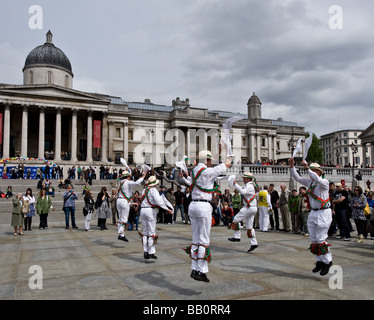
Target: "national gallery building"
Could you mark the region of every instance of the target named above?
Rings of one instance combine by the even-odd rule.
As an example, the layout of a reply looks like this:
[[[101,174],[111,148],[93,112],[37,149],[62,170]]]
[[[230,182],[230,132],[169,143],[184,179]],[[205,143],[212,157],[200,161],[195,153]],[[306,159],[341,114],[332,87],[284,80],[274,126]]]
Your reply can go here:
[[[141,102],[131,102],[118,97],[102,94],[78,91],[73,89],[73,70],[70,62],[64,52],[54,45],[51,31],[46,34],[46,42],[32,50],[26,58],[23,68],[23,85],[0,84],[0,159],[23,157],[53,159],[53,162],[62,165],[83,165],[118,164],[121,157],[127,159],[129,164],[140,164],[145,163],[157,166],[168,163],[173,164],[175,159],[181,160],[184,154],[192,160],[200,150],[209,149],[218,156],[218,144],[223,134],[222,126],[226,119],[236,116],[244,118],[234,123],[231,131],[234,159],[235,163],[243,162],[250,163],[289,158],[299,138],[303,139],[303,148],[306,133],[304,128],[293,122],[288,122],[281,119],[274,120],[261,118],[262,103],[254,93],[249,99],[243,113],[236,113],[192,107],[189,99],[176,98],[168,105],[155,104],[149,98]]]

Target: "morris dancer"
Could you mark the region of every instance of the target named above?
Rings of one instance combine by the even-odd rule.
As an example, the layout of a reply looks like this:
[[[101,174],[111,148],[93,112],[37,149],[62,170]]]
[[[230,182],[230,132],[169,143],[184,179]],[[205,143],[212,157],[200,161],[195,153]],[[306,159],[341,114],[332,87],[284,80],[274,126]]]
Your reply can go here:
[[[211,259],[209,246],[210,242],[210,235],[212,220],[212,207],[210,203],[212,197],[212,193],[217,192],[218,186],[214,188],[214,180],[223,173],[231,166],[231,160],[227,157],[225,162],[211,168],[214,160],[210,151],[204,150],[199,153],[199,159],[200,163],[191,171],[192,177],[183,178],[186,184],[191,186],[192,201],[189,206],[189,217],[191,221],[192,235],[192,245],[184,250],[189,254],[192,260],[191,267],[192,271],[191,276],[194,280],[208,282],[210,281],[205,274],[208,272],[208,263]]]
[[[173,206],[165,199],[167,198],[161,196],[158,191],[155,187],[160,181],[154,176],[150,176],[145,185],[145,188],[142,193],[142,200],[140,214],[140,218],[143,228],[143,233],[139,232],[139,234],[142,238],[142,242],[144,250],[144,259],[157,259],[155,247],[158,237],[156,233],[157,212],[156,208],[161,208],[165,210],[170,214],[174,212],[168,207]]]
[[[253,224],[254,218],[257,212],[257,204],[256,189],[257,185],[254,177],[252,173],[246,172],[243,176],[243,180],[245,184],[243,187],[237,184],[236,180],[233,181],[233,185],[238,192],[243,196],[243,203],[244,205],[241,209],[235,216],[232,223],[228,228],[234,230],[234,237],[227,239],[230,241],[235,242],[239,242],[241,237],[240,225],[240,221],[245,221],[247,230],[247,235],[250,240],[251,245],[248,252],[255,250],[258,246],[254,228],[253,229]]]
[[[315,273],[319,272],[323,276],[327,274],[332,264],[332,255],[329,248],[330,244],[326,242],[330,225],[332,221],[332,213],[330,208],[329,191],[329,182],[325,177],[324,172],[317,163],[313,163],[309,166],[304,159],[302,163],[305,169],[308,170],[309,178],[302,178],[297,172],[294,166],[295,162],[293,158],[290,158],[289,161],[291,177],[308,188],[307,192],[311,209],[307,223],[311,244],[309,250],[316,255],[316,265],[312,272]]]
[[[128,242],[128,240],[125,236],[125,230],[128,223],[128,219],[130,208],[130,202],[133,197],[132,192],[133,187],[141,184],[145,176],[145,173],[143,173],[143,176],[136,181],[131,181],[131,174],[126,170],[119,179],[123,179],[119,186],[118,191],[117,207],[118,215],[118,240],[120,240]]]

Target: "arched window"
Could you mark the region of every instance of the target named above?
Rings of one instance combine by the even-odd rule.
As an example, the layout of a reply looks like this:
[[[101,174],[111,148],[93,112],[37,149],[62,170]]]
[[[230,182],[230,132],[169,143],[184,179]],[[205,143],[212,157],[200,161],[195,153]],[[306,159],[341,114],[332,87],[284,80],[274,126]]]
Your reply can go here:
[[[52,73],[53,72],[49,71],[47,73],[47,84],[52,84],[53,79],[52,78]]]
[[[33,71],[30,71],[29,74],[29,84],[31,84],[32,86],[33,82]]]

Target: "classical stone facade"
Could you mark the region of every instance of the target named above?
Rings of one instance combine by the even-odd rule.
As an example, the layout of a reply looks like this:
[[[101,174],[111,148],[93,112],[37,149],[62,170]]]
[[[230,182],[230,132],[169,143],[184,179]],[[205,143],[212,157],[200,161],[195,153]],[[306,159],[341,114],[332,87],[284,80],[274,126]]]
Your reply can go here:
[[[27,56],[23,70],[25,82],[21,85],[0,84],[0,113],[2,117],[2,159],[16,156],[45,158],[46,153],[53,152],[54,163],[70,164],[95,165],[102,163],[119,163],[119,157],[127,158],[129,163],[149,163],[157,166],[167,163],[171,164],[185,154],[191,159],[201,150],[210,149],[218,155],[218,144],[222,136],[222,125],[228,117],[239,116],[244,118],[234,124],[232,131],[234,162],[254,163],[260,161],[286,159],[290,156],[298,138],[305,138],[305,129],[294,123],[280,120],[263,119],[261,114],[262,104],[260,100],[254,93],[247,102],[246,113],[236,113],[192,107],[189,99],[182,100],[177,97],[170,106],[156,104],[147,99],[143,102],[129,102],[119,97],[73,90],[73,74],[70,62],[64,53],[52,43],[52,34],[48,31],[46,44],[37,47]]]

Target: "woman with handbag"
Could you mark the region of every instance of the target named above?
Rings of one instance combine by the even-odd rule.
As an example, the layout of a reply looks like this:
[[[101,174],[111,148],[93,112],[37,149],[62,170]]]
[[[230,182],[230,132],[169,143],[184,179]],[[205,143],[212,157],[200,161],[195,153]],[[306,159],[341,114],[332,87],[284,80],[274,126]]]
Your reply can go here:
[[[22,202],[23,204],[22,194],[18,193],[15,199],[12,199],[13,206],[12,213],[12,217],[11,224],[14,228],[14,236],[18,236],[17,229],[18,228],[20,233],[18,234],[23,235],[22,229],[23,225]]]
[[[90,190],[86,190],[85,197],[84,196],[85,205],[83,209],[83,213],[85,217],[84,223],[85,227],[85,231],[90,231],[90,222],[92,218],[92,215],[94,211],[94,207],[95,201],[92,195],[92,191]]]
[[[28,202],[28,208],[27,212],[23,213],[25,214],[24,221],[24,228],[25,232],[27,230],[31,231],[32,217],[35,216],[35,202],[36,204],[35,198],[32,194],[32,189],[30,188],[28,188],[26,192],[25,196],[23,196],[24,203],[26,203],[27,200]]]
[[[40,220],[39,229],[43,229],[48,228],[48,224],[47,220],[49,211],[52,205],[52,202],[50,198],[46,193],[46,189],[42,188],[40,192],[39,198],[37,199],[36,206],[36,210],[38,215],[39,213]]]
[[[364,231],[366,227],[366,223],[367,221],[365,215],[364,210],[367,204],[367,201],[362,189],[359,185],[354,188],[354,194],[349,205],[352,209],[352,217],[354,220],[357,230],[357,234],[358,234],[357,238],[356,243],[363,243],[364,236]]]
[[[100,230],[108,229],[106,225],[106,219],[112,217],[111,211],[109,203],[109,198],[110,200],[111,196],[107,191],[107,188],[103,186],[100,192],[97,197],[96,203],[95,204],[95,208],[97,208],[96,212],[96,216],[98,219],[98,225],[100,228]]]

